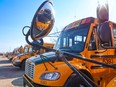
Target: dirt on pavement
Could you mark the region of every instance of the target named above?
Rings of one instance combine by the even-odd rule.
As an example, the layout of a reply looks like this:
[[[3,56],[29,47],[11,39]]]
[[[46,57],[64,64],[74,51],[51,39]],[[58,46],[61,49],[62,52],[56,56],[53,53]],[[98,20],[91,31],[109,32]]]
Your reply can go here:
[[[23,72],[20,68],[13,66],[12,62],[7,58],[3,56],[0,56],[0,87],[23,87],[23,82],[22,75],[24,74],[24,70]]]

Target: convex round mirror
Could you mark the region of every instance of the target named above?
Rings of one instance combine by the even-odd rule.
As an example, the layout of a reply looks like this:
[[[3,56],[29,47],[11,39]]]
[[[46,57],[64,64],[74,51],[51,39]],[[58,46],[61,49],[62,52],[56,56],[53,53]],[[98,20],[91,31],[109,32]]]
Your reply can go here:
[[[32,39],[34,40],[38,40],[44,37],[49,34],[49,33],[52,29],[55,21],[54,15],[54,11],[53,6],[51,2],[47,0],[48,1],[43,2],[36,12],[32,21],[31,27],[30,30],[30,34]]]
[[[112,34],[111,36],[111,31],[109,22],[105,21],[107,22],[102,23],[99,28],[98,31],[99,37],[101,44],[106,44],[110,45],[111,42],[112,44],[111,38]]]

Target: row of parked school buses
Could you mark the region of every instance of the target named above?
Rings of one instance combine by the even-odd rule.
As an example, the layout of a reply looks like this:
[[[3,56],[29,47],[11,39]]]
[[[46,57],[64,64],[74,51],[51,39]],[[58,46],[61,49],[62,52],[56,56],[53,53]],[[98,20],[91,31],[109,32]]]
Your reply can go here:
[[[43,49],[39,49],[36,47],[34,47],[32,46],[28,44],[23,47],[24,46],[22,46],[18,48],[16,48],[12,51],[14,52],[7,53],[6,56],[6,58],[7,56],[9,60],[11,60],[14,66],[19,67],[23,70],[25,69],[25,63],[26,59],[31,58],[29,57],[35,56],[39,54],[41,54],[48,51],[48,50]],[[53,48],[54,44],[52,43],[45,43],[43,44],[45,47],[52,48]]]
[[[21,46],[16,48],[11,52],[6,52],[5,55],[9,60],[12,60],[15,56],[19,54],[24,53],[24,48]]]
[[[43,37],[47,36],[52,29],[55,21],[53,5],[49,0],[45,0],[47,1],[43,2],[36,12],[33,18],[31,26],[29,30],[25,36],[27,43],[31,45],[40,49],[45,49],[51,51],[49,52],[44,51],[44,53],[40,54],[35,54],[37,55],[30,58],[28,58],[25,62],[25,74],[23,75],[23,79],[24,87],[28,86],[31,87],[116,87],[116,34],[116,23],[109,21],[108,4],[104,5],[99,5],[97,8],[97,18],[91,17],[84,18],[80,20],[78,20],[66,26],[61,32],[55,45],[53,49],[47,47],[42,44],[41,39],[42,41]],[[40,43],[36,44],[35,43],[31,43],[27,37],[31,36],[32,40],[36,41],[40,40]]]

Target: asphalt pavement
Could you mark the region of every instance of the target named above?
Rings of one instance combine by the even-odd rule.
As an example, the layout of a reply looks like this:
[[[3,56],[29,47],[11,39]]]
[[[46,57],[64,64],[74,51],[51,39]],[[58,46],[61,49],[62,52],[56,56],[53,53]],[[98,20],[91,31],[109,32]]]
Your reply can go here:
[[[7,58],[3,56],[0,56],[0,87],[23,87],[23,82],[22,75],[24,74],[24,70],[23,72],[20,68],[13,66],[12,62]]]

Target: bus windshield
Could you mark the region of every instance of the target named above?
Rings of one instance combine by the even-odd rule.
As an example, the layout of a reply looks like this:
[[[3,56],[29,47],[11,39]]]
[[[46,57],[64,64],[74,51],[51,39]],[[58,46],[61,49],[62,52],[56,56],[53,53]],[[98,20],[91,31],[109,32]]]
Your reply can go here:
[[[33,52],[33,50],[32,45],[29,49],[29,52]]]
[[[90,23],[88,24],[84,24],[74,28],[68,29],[64,29],[61,33],[59,37],[55,46],[54,45],[54,49],[59,50],[70,52],[77,52],[78,53],[84,50],[85,43],[88,32],[90,27]]]
[[[26,46],[24,52],[27,53],[29,52],[29,48],[27,47]]]

